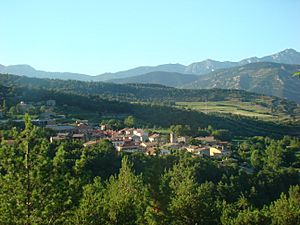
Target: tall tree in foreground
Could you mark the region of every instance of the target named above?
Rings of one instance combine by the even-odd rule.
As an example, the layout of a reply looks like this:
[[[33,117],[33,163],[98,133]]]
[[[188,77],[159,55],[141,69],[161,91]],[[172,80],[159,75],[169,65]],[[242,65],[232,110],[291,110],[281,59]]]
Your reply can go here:
[[[107,191],[105,197],[104,195],[105,206],[104,210],[107,215],[109,220],[108,224],[145,224],[147,219],[146,216],[148,210],[150,210],[150,202],[147,188],[143,184],[141,176],[135,175],[132,170],[132,166],[129,162],[127,157],[124,157],[122,161],[122,165],[120,170],[118,176],[112,176],[109,180],[107,184]]]
[[[195,168],[190,166],[182,161],[177,164],[163,176],[162,181],[161,190],[163,198],[163,209],[165,212],[165,224],[183,225],[194,224],[217,224],[219,216],[217,204],[217,200],[213,194],[214,190],[214,186],[213,183],[207,182],[200,185],[196,182],[195,175]]]
[[[0,224],[61,224],[66,223],[72,209],[75,205],[80,191],[78,183],[80,179],[76,179],[71,175],[72,167],[67,166],[71,160],[67,159],[67,155],[62,146],[58,147],[58,151],[53,152],[53,148],[47,140],[41,137],[42,129],[33,126],[28,115],[25,115],[25,128],[15,139],[13,144],[11,145],[5,143],[1,144],[0,151],[0,163],[1,167],[0,182]]]
[[[87,184],[83,189],[83,195],[80,201],[80,204],[78,208],[75,212],[73,222],[75,224],[88,225],[107,224],[108,220],[108,216],[104,214],[104,208],[105,204],[104,199],[104,195],[106,194],[106,190],[101,182],[101,179],[97,176],[92,184]]]
[[[272,219],[272,224],[281,225],[279,224],[291,225],[295,225],[300,224],[300,186],[298,185],[296,186],[291,186],[289,190],[288,197],[286,194],[282,193],[279,199],[271,204],[270,209],[270,216]]]

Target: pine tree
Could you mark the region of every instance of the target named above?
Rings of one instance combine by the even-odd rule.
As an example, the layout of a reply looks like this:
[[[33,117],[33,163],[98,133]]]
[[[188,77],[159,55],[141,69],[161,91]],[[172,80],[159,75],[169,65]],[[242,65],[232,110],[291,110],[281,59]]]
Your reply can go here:
[[[106,214],[104,214],[104,196],[107,192],[102,183],[100,178],[98,177],[97,176],[92,184],[87,184],[83,189],[83,195],[80,201],[80,203],[79,208],[75,211],[74,218],[73,220],[74,224],[89,225],[106,224],[109,220]]]
[[[150,206],[149,193],[147,189],[144,185],[141,177],[134,174],[132,170],[132,164],[129,162],[127,157],[124,157],[122,161],[122,165],[120,170],[118,176],[112,176],[109,180],[107,184],[107,192],[104,198],[105,204],[105,214],[107,214],[109,219],[109,224],[146,224],[146,212],[148,212]]]
[[[270,216],[272,220],[272,224],[281,225],[279,224],[291,225],[295,225],[300,224],[300,186],[298,185],[296,186],[292,186],[290,187],[288,197],[286,194],[282,193],[279,199],[270,205]]]
[[[213,194],[214,188],[213,183],[206,182],[200,185],[195,181],[195,168],[189,166],[181,161],[165,174],[162,180],[161,190],[162,192],[162,196],[168,196],[164,199],[165,209],[164,207],[166,217],[165,222],[167,224],[216,224],[218,223],[219,214],[217,206],[217,202]]]

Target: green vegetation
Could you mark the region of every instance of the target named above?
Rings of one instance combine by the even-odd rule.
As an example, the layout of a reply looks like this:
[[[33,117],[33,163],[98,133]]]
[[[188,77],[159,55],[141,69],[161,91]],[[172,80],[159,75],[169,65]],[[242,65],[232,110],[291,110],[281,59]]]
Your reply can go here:
[[[10,75],[1,75],[0,80],[4,85],[11,88],[15,95],[13,105],[17,107],[18,102],[23,100],[36,102],[41,99],[46,100],[51,96],[55,96],[59,106],[65,104],[73,108],[68,108],[70,114],[74,115],[74,117],[79,116],[91,118],[95,122],[99,120],[99,116],[109,115],[113,113],[117,115],[124,114],[131,114],[128,109],[120,110],[120,106],[115,103],[111,104],[110,110],[106,108],[102,110],[101,115],[94,110],[89,106],[87,108],[82,100],[83,96],[107,103],[113,101],[119,101],[129,103],[146,103],[167,106],[174,106],[179,105],[189,109],[195,109],[204,112],[230,113],[250,117],[254,117],[260,120],[274,121],[278,123],[285,123],[298,124],[300,108],[296,103],[275,97],[260,95],[239,90],[224,90],[220,89],[204,90],[189,90],[177,89],[158,85],[136,84],[130,84],[124,85],[95,82],[67,81],[21,77]],[[65,95],[75,95],[72,101],[72,105],[64,103],[64,99],[60,99]],[[14,114],[17,109],[11,108]]]
[[[294,103],[274,97],[264,96],[237,90],[182,90],[156,85],[121,85],[86,82],[33,79],[4,75],[0,78],[4,85],[0,85],[1,108],[4,113],[4,123],[0,124],[1,135],[0,156],[0,224],[169,224],[299,224],[300,220],[299,190],[300,142],[295,136],[299,135],[300,127],[297,123],[298,106]],[[218,159],[197,157],[183,150],[178,150],[169,155],[148,156],[141,153],[126,154],[117,152],[110,141],[104,139],[89,147],[83,147],[83,142],[72,140],[49,142],[52,131],[32,125],[28,112],[33,118],[52,111],[65,116],[57,119],[71,125],[78,119],[91,119],[94,125],[104,124],[113,129],[135,126],[163,132],[166,137],[169,130],[178,135],[188,135],[190,144],[199,145],[196,136],[212,135],[221,140],[232,140],[232,155]],[[212,111],[206,114],[201,111],[201,103],[207,100],[217,107],[230,108],[231,113],[223,113]],[[234,104],[243,111],[254,109],[257,114],[269,113],[272,119],[232,114]],[[288,121],[279,121],[274,118],[281,115],[292,118]],[[55,100],[56,106],[46,106],[45,102],[50,99]],[[25,118],[24,124],[16,123],[14,119]],[[24,102],[29,103],[24,109]]]
[[[22,88],[50,90],[53,92],[64,92],[83,95],[97,95],[108,100],[114,100],[130,102],[147,102],[173,105],[177,102],[193,102],[216,101],[230,101],[234,100],[246,102],[260,102],[269,104],[273,102],[277,104],[279,103],[286,107],[295,107],[295,103],[287,100],[281,99],[277,97],[258,94],[241,90],[231,89],[226,90],[222,89],[214,89],[208,90],[206,89],[198,90],[178,89],[155,84],[118,84],[99,82],[86,82],[70,80],[69,81],[33,78],[14,76],[15,75],[0,74],[0,82],[7,87],[15,87]]]
[[[117,154],[109,140],[103,140],[96,145],[86,148],[79,142],[70,141],[50,143],[47,130],[33,126],[28,115],[25,115],[25,129],[2,130],[3,137],[0,147],[0,224],[163,224],[289,224],[300,224],[300,182],[299,178],[300,158],[295,155],[300,149],[299,139],[286,136],[277,140],[266,137],[252,137],[233,147],[233,157],[221,160],[207,158],[193,157],[190,153],[179,151],[172,155],[164,156],[147,156],[143,154]],[[7,142],[10,138],[14,142]]]
[[[294,76],[296,76],[300,77],[300,71],[296,72],[292,75]]]
[[[199,128],[205,128],[211,125],[216,129],[228,129],[234,136],[240,136],[267,135],[277,137],[288,134],[291,135],[299,135],[299,125],[293,122],[289,124],[280,124],[272,122],[259,120],[255,118],[246,117],[239,115],[211,114],[206,114],[193,110],[186,110],[163,104],[145,103],[136,103],[122,102],[105,98],[101,95],[83,94],[76,94],[66,91],[62,88],[57,90],[41,88],[18,87],[14,87],[7,93],[6,104],[10,109],[16,107],[21,101],[30,102],[37,102],[49,100],[49,96],[56,101],[58,110],[69,116],[79,119],[89,119],[89,117],[85,118],[84,115],[88,116],[93,115],[93,121],[97,123],[103,119],[110,119],[123,120],[130,115],[134,117],[136,123],[142,127],[146,127],[151,128],[155,127],[168,128],[172,125],[177,124],[189,125],[191,128],[191,133],[197,133]],[[276,103],[282,105],[281,108],[295,111],[296,104],[283,100]],[[249,95],[245,92],[235,91],[228,90],[229,96],[243,96],[251,98],[258,96],[254,94]],[[217,92],[203,91],[213,98],[223,97],[222,99],[226,98],[223,90],[215,90]],[[39,112],[32,109],[29,113],[35,115]],[[66,83],[63,80],[62,84]],[[265,104],[269,104],[267,101]]]
[[[146,74],[135,76],[119,79],[115,79],[107,81],[110,82],[122,84],[134,83],[145,84],[158,84],[173,87],[177,87],[183,84],[190,83],[197,80],[198,76],[197,75],[187,74],[178,73],[164,72],[159,71],[155,72],[147,73]]]
[[[220,113],[240,115],[244,116],[253,117],[257,118],[261,120],[282,122],[283,123],[291,121],[297,124],[300,120],[300,106],[294,106],[294,108],[289,108],[285,105],[280,102],[271,101],[267,98],[263,100],[263,99],[251,102],[240,101],[236,100],[226,101],[220,101],[198,102],[176,102],[177,106],[186,108],[187,109],[193,109],[198,110],[205,113]]]

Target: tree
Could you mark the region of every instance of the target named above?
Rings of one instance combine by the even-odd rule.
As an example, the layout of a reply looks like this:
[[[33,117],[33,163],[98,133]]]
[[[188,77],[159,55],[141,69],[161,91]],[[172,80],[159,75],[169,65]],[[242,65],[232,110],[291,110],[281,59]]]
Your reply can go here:
[[[126,119],[125,117],[124,124],[126,127],[134,127],[136,124],[136,118],[132,116],[128,116]]]
[[[2,106],[2,110],[4,115],[7,115],[7,111],[8,109],[7,108],[6,101],[7,100],[3,99]]]
[[[282,193],[279,199],[271,204],[270,209],[270,216],[272,219],[272,224],[281,225],[279,224],[292,225],[300,224],[300,186],[298,185],[296,186],[291,186],[289,190],[288,197],[286,194]]]
[[[0,163],[1,167],[0,182],[0,223],[5,224],[60,224],[68,220],[72,208],[79,199],[80,193],[80,179],[77,179],[71,175],[75,160],[70,167],[71,160],[67,158],[70,153],[66,152],[63,146],[58,147],[57,151],[53,151],[53,147],[48,140],[42,137],[43,133],[41,129],[33,126],[27,113],[24,118],[25,122],[25,129],[14,139],[14,145],[1,144],[0,151]]]
[[[83,187],[83,195],[80,201],[80,205],[79,206],[74,213],[73,224],[92,225],[105,224],[108,220],[107,216],[104,212],[104,205],[105,207],[104,196],[107,191],[101,182],[101,178],[99,177],[94,178],[94,182]]]
[[[101,140],[99,143],[88,148],[84,148],[81,155],[80,160],[77,161],[77,164],[81,164],[79,170],[85,175],[89,174],[92,178],[98,176],[104,180],[108,179],[111,175],[116,174],[120,166],[120,160],[112,143],[108,140]]]
[[[281,147],[275,142],[277,141],[272,141],[272,142],[267,148],[265,151],[266,156],[265,159],[265,163],[268,168],[275,170],[279,169],[283,162],[283,151]]]
[[[122,124],[120,120],[115,119],[111,119],[107,121],[107,120],[102,121],[101,124],[106,124],[110,129],[114,129],[114,130],[122,128]]]
[[[199,128],[198,131],[198,135],[200,136],[204,136],[202,137],[206,136],[209,136],[210,135],[210,131],[207,129],[203,129]]]
[[[214,130],[212,133],[213,136],[217,139],[225,141],[230,141],[232,139],[232,135],[230,131],[229,130],[221,129],[219,130]]]
[[[187,136],[191,134],[191,127],[188,125],[172,125],[170,128],[170,130],[178,136]]]
[[[259,152],[259,151],[255,149],[253,150],[252,151],[250,159],[252,166],[257,169],[261,169],[263,166],[262,156]]]
[[[9,114],[11,117],[17,114],[18,113],[15,106],[11,106],[13,107],[10,107],[9,112]]]
[[[217,224],[218,222],[219,215],[216,198],[213,193],[214,191],[214,183],[208,182],[198,185],[195,178],[195,168],[190,166],[184,162],[181,161],[165,174],[162,179],[161,189],[161,193],[163,204],[163,208],[165,211],[166,219],[165,217],[166,224]]]
[[[232,220],[230,224],[235,225],[261,225],[266,224],[264,225],[270,224],[270,219],[264,215],[263,211],[260,211],[257,209],[252,210],[250,208],[243,210],[239,211],[237,217]]]
[[[120,170],[118,176],[112,176],[109,180],[107,184],[107,191],[104,197],[105,205],[104,212],[108,216],[109,224],[146,224],[146,214],[150,206],[149,193],[147,189],[143,184],[141,176],[137,176],[133,174],[132,168],[132,164],[129,162],[127,157],[124,157],[122,161],[122,165]]]

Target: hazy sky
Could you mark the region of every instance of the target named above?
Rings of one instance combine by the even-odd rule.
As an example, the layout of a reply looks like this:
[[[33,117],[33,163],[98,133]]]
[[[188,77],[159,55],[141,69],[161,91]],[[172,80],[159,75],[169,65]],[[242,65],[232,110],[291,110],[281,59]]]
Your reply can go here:
[[[29,64],[38,69],[53,71],[65,71],[85,73],[94,75],[106,72],[113,72],[143,65],[155,65],[169,63],[177,63],[188,64],[210,58],[218,60],[238,60],[252,56],[259,57],[277,52],[287,48],[293,48],[300,52],[300,0],[209,0],[205,1],[197,0],[90,0],[0,0],[0,64],[6,65],[19,64]]]

